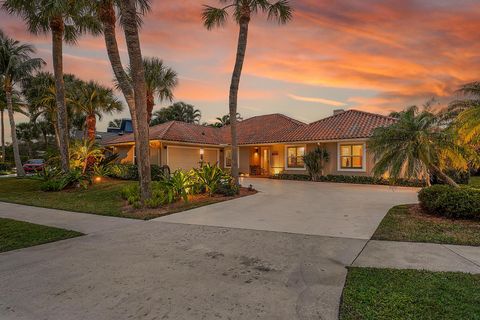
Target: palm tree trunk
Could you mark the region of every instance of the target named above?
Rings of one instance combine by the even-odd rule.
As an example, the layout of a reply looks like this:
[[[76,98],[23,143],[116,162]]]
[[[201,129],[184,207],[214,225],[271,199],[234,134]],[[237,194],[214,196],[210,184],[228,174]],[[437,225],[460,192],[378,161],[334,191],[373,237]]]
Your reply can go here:
[[[55,134],[55,139],[58,147],[60,144],[60,140],[59,136],[60,136],[59,132],[58,125],[57,121],[54,121],[53,123]]]
[[[94,141],[96,137],[96,118],[95,114],[89,114],[91,115],[87,115],[86,120],[87,134],[87,138],[92,141]]]
[[[68,128],[68,120],[65,96],[65,91],[63,75],[63,40],[64,26],[62,16],[51,20],[52,40],[52,47],[53,65],[55,81],[57,111],[58,127],[59,135],[58,139],[59,145],[59,150],[61,158],[61,166],[63,172],[69,172],[69,156],[68,143],[69,139]]]
[[[2,155],[1,159],[4,163],[6,161],[5,156],[6,156],[5,143],[5,132],[4,113],[4,109],[3,109],[1,110],[0,111],[0,118],[1,118],[0,122],[1,128],[1,147]]]
[[[452,179],[444,173],[441,169],[434,165],[430,165],[430,171],[434,173],[443,181],[449,185],[456,188],[459,188],[459,185]]]
[[[248,29],[250,18],[249,16],[247,17],[241,17],[240,22],[239,35],[235,65],[231,81],[229,97],[229,104],[230,124],[231,134],[232,156],[231,174],[236,184],[238,184],[239,174],[238,156],[237,129],[237,115],[238,93],[240,80],[246,51],[248,34]]]
[[[11,87],[6,87],[5,90],[6,98],[11,131],[11,136],[14,154],[14,160],[17,172],[17,176],[21,177],[25,177],[25,172],[22,165],[19,150],[18,142],[16,133],[16,129],[14,117],[13,106]]]
[[[130,63],[134,93],[137,124],[138,138],[136,142],[137,157],[140,182],[140,189],[141,201],[143,202],[151,197],[151,174],[149,150],[149,130],[146,97],[146,86],[142,56],[138,31],[135,0],[127,0],[122,3],[121,9],[124,20],[124,30]]]
[[[155,105],[154,97],[152,93],[151,92],[147,92],[146,102],[147,104],[147,114],[148,116],[147,119],[149,125],[152,117],[153,109]]]

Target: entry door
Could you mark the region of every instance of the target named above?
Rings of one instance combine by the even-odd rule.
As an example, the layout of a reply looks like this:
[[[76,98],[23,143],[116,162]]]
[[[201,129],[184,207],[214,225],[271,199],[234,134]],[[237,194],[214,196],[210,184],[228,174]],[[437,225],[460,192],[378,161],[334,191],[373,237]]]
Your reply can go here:
[[[270,170],[270,149],[265,147],[266,148],[262,147],[261,150],[261,163],[262,175],[268,175]]]

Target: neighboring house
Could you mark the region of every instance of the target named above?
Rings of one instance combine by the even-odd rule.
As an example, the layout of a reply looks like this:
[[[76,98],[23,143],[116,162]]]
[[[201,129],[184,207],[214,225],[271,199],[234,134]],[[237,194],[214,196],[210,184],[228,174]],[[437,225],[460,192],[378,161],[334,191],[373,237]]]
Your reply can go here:
[[[392,118],[356,110],[337,110],[334,115],[312,123],[306,124],[281,114],[274,114],[252,117],[238,123],[239,169],[242,174],[266,176],[279,173],[307,174],[303,160],[305,153],[314,149],[319,145],[328,150],[330,157],[324,169],[324,174],[353,175],[370,175],[374,164],[372,155],[367,149],[366,142],[376,127],[391,125],[396,120]],[[169,165],[172,171],[180,168],[188,170],[194,167],[198,167],[201,162],[218,163],[221,168],[229,168],[231,164],[230,127],[216,128],[174,121],[150,127],[150,156],[152,164]],[[119,160],[124,163],[135,162],[133,134],[127,134],[108,141],[107,145],[120,155]]]

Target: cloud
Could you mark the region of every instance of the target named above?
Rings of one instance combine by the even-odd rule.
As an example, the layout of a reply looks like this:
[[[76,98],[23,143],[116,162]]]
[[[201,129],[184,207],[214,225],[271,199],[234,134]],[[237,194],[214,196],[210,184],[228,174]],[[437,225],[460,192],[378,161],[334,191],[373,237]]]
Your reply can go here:
[[[318,103],[333,106],[338,106],[338,107],[347,105],[345,103],[333,100],[315,97],[308,97],[300,96],[292,94],[287,94],[287,96],[294,100],[307,102]]]

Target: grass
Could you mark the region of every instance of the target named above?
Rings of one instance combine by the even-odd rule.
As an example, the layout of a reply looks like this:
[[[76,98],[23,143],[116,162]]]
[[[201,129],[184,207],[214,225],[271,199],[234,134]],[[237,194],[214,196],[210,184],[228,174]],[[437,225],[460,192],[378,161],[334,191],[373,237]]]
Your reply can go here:
[[[470,179],[469,185],[476,188],[480,188],[480,176],[472,176]]]
[[[350,267],[344,289],[340,311],[340,320],[379,319],[397,320],[402,319],[480,319],[480,275],[448,272],[434,272],[415,270],[400,270]]]
[[[124,203],[120,195],[120,190],[127,184],[135,182],[125,181],[107,181],[99,184],[95,184],[86,190],[67,190],[59,192],[44,192],[40,190],[41,181],[27,178],[22,179],[12,178],[2,178],[0,181],[0,201],[9,202],[27,205],[80,212],[92,213],[102,215],[125,217],[122,210]]]
[[[372,239],[379,240],[422,242],[448,244],[480,246],[480,221],[457,220],[453,220],[442,217],[431,216],[422,212],[418,205],[402,205],[391,208],[373,235]]]
[[[51,242],[70,238],[79,236],[84,234],[75,231],[67,230],[30,223],[10,219],[0,218],[0,252],[4,252],[17,249],[28,247]]]

